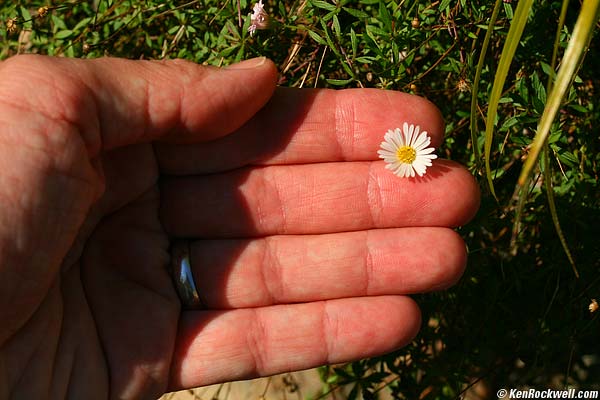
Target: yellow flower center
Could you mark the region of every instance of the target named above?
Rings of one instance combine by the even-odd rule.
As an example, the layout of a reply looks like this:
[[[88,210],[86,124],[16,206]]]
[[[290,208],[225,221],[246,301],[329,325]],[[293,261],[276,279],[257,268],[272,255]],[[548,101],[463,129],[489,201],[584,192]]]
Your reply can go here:
[[[402,147],[401,147],[397,150],[396,155],[399,161],[403,163],[410,164],[411,164],[415,161],[416,157],[416,153],[415,149],[409,146],[404,146]]]

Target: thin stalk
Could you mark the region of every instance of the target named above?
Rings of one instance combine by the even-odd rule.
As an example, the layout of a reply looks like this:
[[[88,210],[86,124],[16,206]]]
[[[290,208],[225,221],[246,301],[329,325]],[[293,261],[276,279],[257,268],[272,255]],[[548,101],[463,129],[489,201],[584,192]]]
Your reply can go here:
[[[472,88],[472,92],[470,118],[470,124],[471,138],[475,160],[477,162],[480,158],[478,142],[478,134],[477,123],[478,105],[477,101],[478,97],[481,74],[484,64],[487,51],[500,8],[503,3],[503,0],[496,0],[484,39],[477,66]]]

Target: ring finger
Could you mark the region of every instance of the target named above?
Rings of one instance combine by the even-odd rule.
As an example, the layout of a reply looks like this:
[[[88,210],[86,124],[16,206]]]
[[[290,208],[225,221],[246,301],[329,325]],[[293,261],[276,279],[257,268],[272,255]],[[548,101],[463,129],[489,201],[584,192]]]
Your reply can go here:
[[[212,309],[245,308],[299,302],[306,302],[349,297],[408,294],[445,288],[456,282],[462,273],[466,260],[465,246],[460,236],[449,228],[411,228],[385,229],[321,235],[280,235],[257,239],[203,240],[192,242],[190,262],[200,296],[205,306]]]

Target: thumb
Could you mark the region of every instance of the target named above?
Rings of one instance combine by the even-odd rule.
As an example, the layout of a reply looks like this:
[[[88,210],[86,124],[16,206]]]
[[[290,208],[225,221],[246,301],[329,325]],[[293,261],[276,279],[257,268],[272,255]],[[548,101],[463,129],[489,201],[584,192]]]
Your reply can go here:
[[[211,68],[184,61],[132,61],[117,59],[80,60],[30,55],[14,57],[0,63],[0,254],[0,346],[26,322],[39,306],[54,281],[60,265],[73,243],[101,186],[99,175],[91,162],[102,150],[163,138],[180,141],[208,140],[233,132],[264,106],[274,92],[277,72],[273,63],[263,58],[250,60],[228,68]]]
[[[78,127],[90,155],[94,155],[102,149],[107,149],[162,138],[179,142],[206,141],[225,135],[237,129],[265,105],[274,92],[277,75],[277,70],[273,63],[265,58],[255,58],[224,68],[209,67],[182,60],[158,61],[138,61],[110,58],[83,60],[34,56],[18,56],[1,63],[3,74],[14,77],[5,85],[0,85],[0,91],[14,92],[15,88],[22,93],[36,93],[30,106],[33,110],[44,110],[44,115],[50,115],[55,119],[67,121]],[[40,75],[46,78],[41,82]]]

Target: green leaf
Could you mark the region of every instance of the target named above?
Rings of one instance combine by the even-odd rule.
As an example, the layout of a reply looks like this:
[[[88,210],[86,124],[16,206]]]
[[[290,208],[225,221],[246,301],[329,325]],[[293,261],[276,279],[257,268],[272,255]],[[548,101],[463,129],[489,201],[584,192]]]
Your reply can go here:
[[[512,6],[510,3],[504,2],[503,5],[504,5],[504,9],[508,19],[511,20],[513,19],[514,15]]]
[[[327,44],[330,48],[340,59],[341,55],[337,47],[334,43],[332,37],[331,37],[329,29],[325,21],[321,20],[321,25],[323,29],[323,33],[325,34],[325,39]]]
[[[578,158],[572,153],[567,151],[562,151],[564,152],[560,152],[557,154],[560,161],[567,165],[571,167],[577,167],[579,162]]]
[[[245,52],[245,46],[242,44],[239,48],[238,52],[236,54],[235,58],[235,62],[239,62],[243,60],[245,57],[244,58]]]
[[[222,57],[227,57],[232,54],[241,46],[232,46],[224,49],[221,51],[219,55]]]
[[[344,86],[354,81],[354,78],[349,78],[351,79],[326,79],[326,82],[332,85],[339,86]]]
[[[387,31],[376,26],[372,25],[367,25],[367,29],[366,27],[367,32],[380,36],[389,37],[390,35],[391,34]]]
[[[59,31],[53,36],[57,39],[65,39],[73,35],[74,32],[71,30],[63,30]]]
[[[383,23],[387,32],[385,33],[391,33],[392,29],[392,19],[388,9],[387,10],[386,4],[384,1],[380,1],[379,4],[379,18]]]
[[[527,81],[524,79],[518,79],[516,83],[515,87],[518,93],[521,97],[523,99],[524,103],[528,103],[529,101],[529,89],[527,85]]]
[[[333,15],[333,30],[335,35],[338,42],[338,43],[341,42],[341,29],[339,21],[337,17],[337,15]]]
[[[358,47],[358,41],[357,36],[354,30],[351,27],[350,32],[350,34],[352,50],[352,57],[353,59],[356,58],[357,51]]]
[[[535,74],[532,74],[532,84],[536,95],[536,99],[540,101],[543,104],[547,103],[546,102],[546,92],[545,87],[540,80],[537,73],[533,73]]]
[[[555,74],[555,72],[554,71],[550,65],[542,61],[541,60],[540,65],[544,73],[552,79],[554,78]]]
[[[24,21],[29,21],[32,19],[31,15],[26,7],[21,6],[20,8],[20,12],[22,17]]]
[[[323,45],[327,46],[327,44],[326,40],[321,37],[320,35],[315,32],[311,30],[308,30],[308,33],[311,38],[316,42],[321,45]]]
[[[439,6],[439,10],[446,10],[448,9],[451,2],[451,0],[442,0],[442,1]]]
[[[357,62],[367,64],[371,64],[377,61],[378,59],[379,58],[368,56],[364,56],[360,57],[357,57],[356,60]]]
[[[520,123],[520,120],[516,117],[511,117],[507,119],[506,119],[504,123],[502,125],[500,129],[500,131],[507,131],[512,127]]]
[[[578,112],[585,113],[589,112],[591,110],[589,110],[585,107],[578,104],[571,104],[570,103],[569,108]]]
[[[324,9],[328,11],[334,11],[336,10],[336,6],[325,1],[319,0],[311,0],[310,3],[316,7],[319,8]]]
[[[385,57],[383,53],[376,42],[371,35],[370,35],[368,31],[367,34],[362,36],[364,41],[366,45],[380,57]]]
[[[79,32],[88,26],[89,26],[90,23],[92,19],[91,17],[86,17],[88,18],[83,18],[82,20],[78,22],[72,30],[76,32]]]
[[[51,14],[52,23],[54,26],[54,32],[56,32],[63,29],[67,29],[67,27],[63,20],[53,14]]]
[[[342,7],[344,11],[357,18],[367,18],[370,16],[369,15],[361,10],[351,9],[353,8]]]
[[[338,12],[339,11],[336,10],[329,12],[321,18],[320,22],[327,22],[331,20]]]

